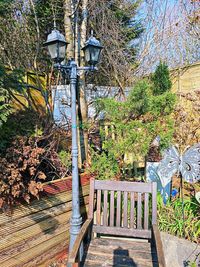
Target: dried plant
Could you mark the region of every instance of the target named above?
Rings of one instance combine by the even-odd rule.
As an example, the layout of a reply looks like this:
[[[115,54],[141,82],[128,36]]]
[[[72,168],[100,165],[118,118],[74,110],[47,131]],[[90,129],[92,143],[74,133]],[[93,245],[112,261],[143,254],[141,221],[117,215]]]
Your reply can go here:
[[[196,91],[186,93],[182,92],[178,94],[180,98],[179,102],[174,113],[175,127],[174,139],[174,143],[178,144],[182,152],[187,148],[185,147],[190,146],[196,143],[200,142],[200,131],[199,127],[200,123],[200,90],[194,90]]]
[[[12,146],[7,149],[4,157],[0,157],[0,207],[4,210],[10,210],[12,205],[23,200],[29,203],[32,197],[39,198],[39,193],[43,190],[42,183],[43,181],[47,181],[56,178],[60,178],[66,174],[66,168],[62,163],[56,151],[56,144],[54,139],[49,136],[43,137],[18,137],[14,142],[13,140]]]

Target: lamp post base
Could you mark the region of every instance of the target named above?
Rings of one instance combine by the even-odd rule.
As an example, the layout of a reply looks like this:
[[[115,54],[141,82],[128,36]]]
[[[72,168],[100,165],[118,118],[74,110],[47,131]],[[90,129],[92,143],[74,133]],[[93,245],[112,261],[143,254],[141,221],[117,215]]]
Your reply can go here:
[[[70,221],[70,238],[69,251],[71,252],[73,247],[78,234],[79,234],[81,228],[82,222],[82,220],[81,216],[77,218],[72,217]],[[83,255],[83,243],[82,243],[79,250],[79,259],[81,262]],[[67,264],[67,267],[71,267],[71,264]]]

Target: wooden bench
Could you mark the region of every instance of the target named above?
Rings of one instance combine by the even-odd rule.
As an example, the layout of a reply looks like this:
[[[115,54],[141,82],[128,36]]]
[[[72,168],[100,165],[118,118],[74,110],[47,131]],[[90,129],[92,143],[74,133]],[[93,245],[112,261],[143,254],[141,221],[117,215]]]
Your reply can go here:
[[[73,266],[131,266],[154,266],[165,267],[165,261],[160,234],[157,225],[157,187],[156,183],[145,183],[118,181],[102,181],[91,179],[90,184],[89,209],[88,218],[83,225],[73,247],[67,262]],[[79,248],[85,236],[93,236],[96,232],[97,238],[89,239],[87,255],[85,252],[82,262],[79,259]],[[120,236],[124,238],[117,240],[112,238]],[[146,242],[141,242],[141,240]]]

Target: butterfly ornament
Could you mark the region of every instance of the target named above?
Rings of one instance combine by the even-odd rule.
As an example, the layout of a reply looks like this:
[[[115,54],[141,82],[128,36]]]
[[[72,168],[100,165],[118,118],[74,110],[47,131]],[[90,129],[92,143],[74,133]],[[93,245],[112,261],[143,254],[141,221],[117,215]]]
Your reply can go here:
[[[200,143],[197,144],[187,149],[186,150],[183,154],[184,155],[179,155],[179,153],[175,146],[172,146],[165,150],[163,158],[160,163],[158,167],[157,172],[160,178],[161,182],[164,188],[171,180],[173,175],[177,174],[175,173],[180,173],[185,181],[190,183],[194,183],[200,180]]]

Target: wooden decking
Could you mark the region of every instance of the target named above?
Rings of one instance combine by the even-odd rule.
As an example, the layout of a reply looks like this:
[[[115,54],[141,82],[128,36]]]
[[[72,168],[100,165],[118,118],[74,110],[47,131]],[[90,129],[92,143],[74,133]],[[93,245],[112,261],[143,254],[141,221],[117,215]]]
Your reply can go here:
[[[100,238],[96,238],[91,241],[87,252],[85,249],[85,256],[86,258],[82,265],[84,267],[98,267],[102,266],[107,267],[115,266],[120,267],[156,267],[158,266],[156,250],[152,247],[150,242],[144,241],[137,241],[118,239]]]
[[[28,267],[49,266],[49,262],[53,262],[57,255],[62,255],[67,253],[69,240],[69,222],[71,215],[71,209],[72,205],[71,200],[71,178],[67,178],[44,185],[44,195],[40,200],[36,200],[31,203],[31,205],[19,205],[14,208],[12,216],[8,216],[0,212],[0,267]],[[81,177],[82,188],[80,201],[82,214],[86,214],[89,198],[89,188],[88,181],[90,177]]]

